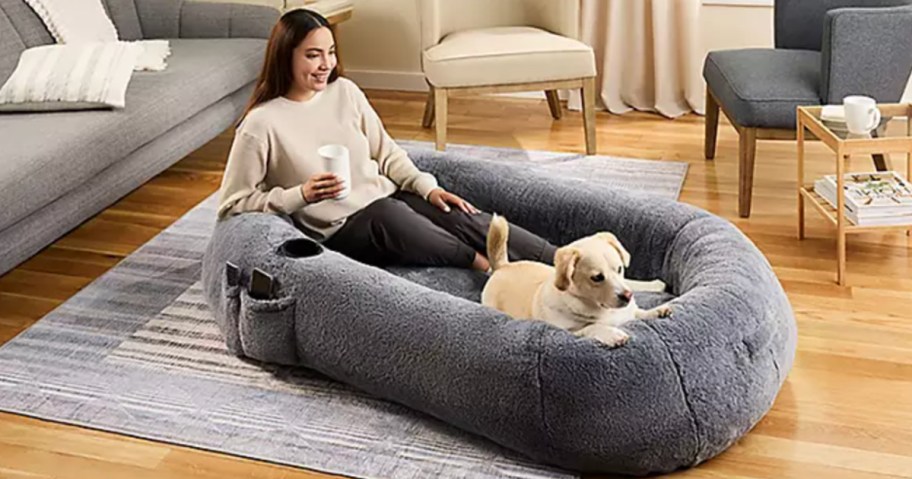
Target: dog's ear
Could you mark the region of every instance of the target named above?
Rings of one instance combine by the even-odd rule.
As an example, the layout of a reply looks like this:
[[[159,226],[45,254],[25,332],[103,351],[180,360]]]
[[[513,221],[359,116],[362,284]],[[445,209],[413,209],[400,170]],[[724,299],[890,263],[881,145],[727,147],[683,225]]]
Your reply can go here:
[[[601,232],[596,235],[596,237],[604,241],[616,249],[620,255],[623,263],[624,267],[629,267],[631,256],[614,234],[606,232]]]
[[[556,270],[555,281],[555,287],[561,291],[566,291],[569,287],[573,273],[580,258],[580,253],[578,249],[565,247],[557,250],[555,257],[555,266]]]

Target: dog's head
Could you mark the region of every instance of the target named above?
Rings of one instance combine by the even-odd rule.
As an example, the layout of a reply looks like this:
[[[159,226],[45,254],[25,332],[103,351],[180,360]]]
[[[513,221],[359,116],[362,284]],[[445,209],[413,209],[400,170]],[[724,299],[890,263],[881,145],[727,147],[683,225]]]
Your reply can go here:
[[[633,293],[624,280],[624,272],[630,261],[630,255],[613,234],[602,232],[576,241],[558,250],[555,256],[556,277],[554,285],[559,290],[596,304],[603,308],[622,308],[628,305],[632,297]]]

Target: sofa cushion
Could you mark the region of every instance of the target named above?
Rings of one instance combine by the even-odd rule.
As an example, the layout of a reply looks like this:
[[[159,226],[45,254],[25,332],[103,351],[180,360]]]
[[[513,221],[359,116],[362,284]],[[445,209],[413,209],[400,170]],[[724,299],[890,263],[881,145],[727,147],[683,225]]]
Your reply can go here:
[[[5,83],[7,78],[11,75],[18,63],[19,56],[26,48],[25,44],[21,38],[16,34],[11,19],[1,7],[0,9],[0,34],[3,40],[0,43],[0,84]]]
[[[0,85],[6,82],[18,63],[21,52],[28,48],[54,43],[54,40],[39,18],[23,0],[0,0]]]
[[[49,32],[38,15],[22,0],[0,0],[0,10],[9,20],[12,30],[8,30],[5,25],[1,31],[3,39],[0,44],[6,43],[8,38],[13,38],[18,37],[24,44],[25,48],[54,43],[54,39]]]
[[[4,145],[0,163],[3,173],[0,177],[0,200],[6,206],[0,210],[0,229],[5,228],[51,201],[61,196],[124,157],[212,104],[252,82],[258,76],[266,41],[258,39],[171,39],[172,54],[167,70],[160,72],[137,72],[129,84],[125,110],[0,115],[0,144]]]
[[[429,82],[436,87],[458,87],[511,84],[565,80],[596,76],[594,53],[590,47],[579,41],[531,27],[496,27],[451,33],[438,44],[426,50],[423,55],[423,68]]]
[[[139,40],[143,38],[140,24],[134,0],[104,0],[103,4],[109,17],[110,17],[117,30],[119,39],[127,41],[132,40]]]
[[[819,52],[803,50],[745,49],[709,52],[704,67],[704,77],[708,86],[722,106],[735,122],[744,127],[779,128],[795,128],[797,107],[803,105],[816,105],[821,103],[819,91],[821,60]]]

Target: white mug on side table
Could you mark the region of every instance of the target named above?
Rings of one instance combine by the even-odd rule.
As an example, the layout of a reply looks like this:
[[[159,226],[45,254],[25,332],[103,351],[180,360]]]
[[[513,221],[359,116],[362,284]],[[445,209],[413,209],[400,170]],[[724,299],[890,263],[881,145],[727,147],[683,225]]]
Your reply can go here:
[[[323,158],[324,164],[324,171],[336,174],[344,182],[344,188],[336,199],[344,199],[351,193],[351,181],[349,152],[348,148],[342,145],[333,144],[323,146],[318,149],[318,154]]]
[[[843,101],[846,125],[849,132],[854,135],[867,135],[880,125],[881,115],[875,99],[865,96],[846,96]]]

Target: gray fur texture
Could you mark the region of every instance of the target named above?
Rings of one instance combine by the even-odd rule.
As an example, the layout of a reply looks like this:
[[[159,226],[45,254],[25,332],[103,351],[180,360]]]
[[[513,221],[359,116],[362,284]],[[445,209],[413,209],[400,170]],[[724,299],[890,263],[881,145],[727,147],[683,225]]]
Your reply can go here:
[[[674,318],[633,322],[623,327],[632,336],[628,345],[612,350],[538,321],[515,320],[477,303],[485,275],[451,268],[374,268],[354,261],[314,243],[280,216],[259,213],[243,214],[218,223],[205,257],[203,273],[206,294],[232,352],[262,361],[305,366],[383,398],[417,409],[518,451],[538,461],[582,472],[645,474],[693,466],[718,454],[751,429],[769,409],[794,361],[797,333],[792,309],[768,262],[753,244],[729,222],[691,206],[628,191],[600,189],[586,182],[555,178],[520,166],[421,151],[412,156],[418,167],[435,175],[443,186],[484,210],[496,212],[559,245],[601,230],[615,233],[634,257],[627,276],[636,279],[662,278],[670,287],[667,295],[637,296],[644,308],[673,297]],[[276,300],[251,299],[245,287],[255,266],[277,277]],[[226,286],[225,261],[236,263],[242,270],[241,287]]]

